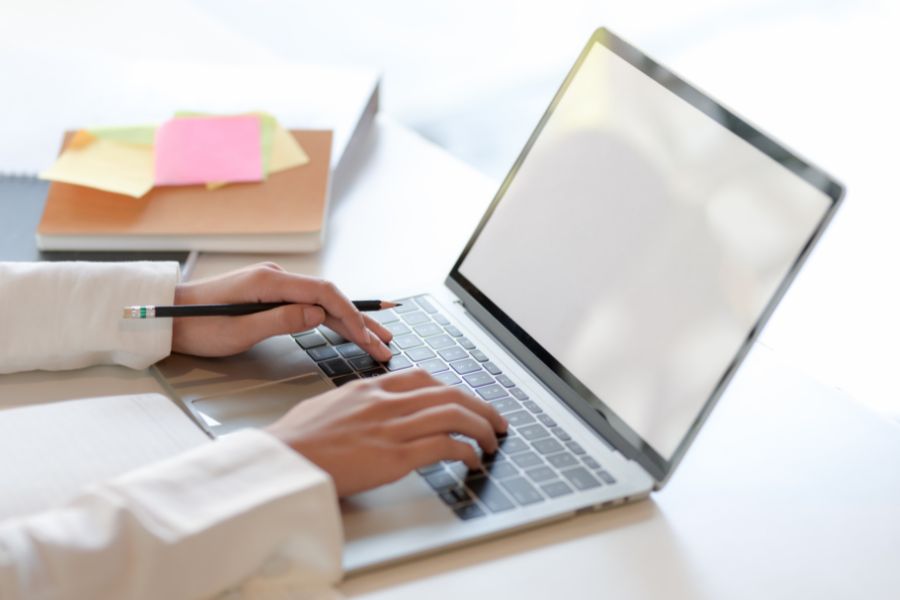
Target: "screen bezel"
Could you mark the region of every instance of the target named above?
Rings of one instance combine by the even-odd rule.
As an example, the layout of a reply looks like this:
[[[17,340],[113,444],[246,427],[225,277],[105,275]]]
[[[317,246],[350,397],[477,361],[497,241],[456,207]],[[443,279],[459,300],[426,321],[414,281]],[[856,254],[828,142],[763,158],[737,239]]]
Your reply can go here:
[[[844,185],[753,126],[605,28],[600,28],[593,34],[564,80],[494,197],[491,203],[444,282],[460,298],[467,310],[545,385],[596,430],[598,434],[625,456],[638,462],[655,479],[657,488],[662,487],[675,469],[798,271],[834,215],[844,195]],[[740,349],[718,381],[712,393],[669,459],[663,457],[485,295],[460,272],[460,267],[513,180],[532,147],[594,45],[599,43],[671,92],[753,146],[827,196],[831,203],[741,345]]]

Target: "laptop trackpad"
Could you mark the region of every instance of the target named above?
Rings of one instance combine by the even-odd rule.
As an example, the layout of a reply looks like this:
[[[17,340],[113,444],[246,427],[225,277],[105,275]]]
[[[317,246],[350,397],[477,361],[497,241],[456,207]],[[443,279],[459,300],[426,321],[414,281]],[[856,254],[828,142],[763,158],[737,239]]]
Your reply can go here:
[[[263,427],[277,420],[300,401],[333,389],[333,383],[316,373],[311,373],[292,379],[215,396],[193,400],[188,403],[192,410],[216,437],[247,427]]]

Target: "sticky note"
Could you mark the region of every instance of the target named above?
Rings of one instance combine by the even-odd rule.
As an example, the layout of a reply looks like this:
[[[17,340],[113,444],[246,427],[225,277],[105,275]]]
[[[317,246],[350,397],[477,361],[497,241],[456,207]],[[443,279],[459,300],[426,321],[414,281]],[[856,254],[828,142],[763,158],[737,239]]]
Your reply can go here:
[[[154,159],[152,146],[127,144],[105,139],[95,139],[83,145],[74,147],[70,144],[60,155],[54,165],[40,173],[40,178],[84,186],[140,198],[154,186]]]
[[[155,145],[155,181],[157,185],[184,185],[220,181],[259,181],[263,179],[262,155],[260,146],[261,132],[260,117],[253,115],[243,116],[174,118],[162,124],[156,132]]]
[[[273,138],[272,156],[270,164],[270,173],[273,173],[304,165],[309,162],[309,157],[294,137],[289,132],[276,122]]]
[[[153,145],[156,131],[156,125],[139,125],[137,126],[111,127],[98,127],[86,129],[86,133],[97,139],[103,139],[132,144],[145,145]]]

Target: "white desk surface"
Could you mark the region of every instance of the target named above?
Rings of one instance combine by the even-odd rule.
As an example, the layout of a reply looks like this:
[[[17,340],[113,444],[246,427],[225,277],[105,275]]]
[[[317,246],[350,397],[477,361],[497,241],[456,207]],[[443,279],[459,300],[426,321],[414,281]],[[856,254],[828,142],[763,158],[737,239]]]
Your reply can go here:
[[[850,401],[839,392],[819,384],[780,364],[771,351],[759,345],[750,355],[667,488],[640,503],[571,520],[349,579],[340,586],[345,596],[373,599],[488,597],[559,598],[893,598],[900,594],[900,469],[900,428]],[[354,157],[357,176],[335,186],[326,249],[318,255],[273,257],[287,267],[332,278],[352,296],[388,295],[415,292],[440,283],[493,194],[495,184],[397,125],[380,119],[374,136]],[[0,377],[0,406],[95,395],[159,390],[149,374],[109,366],[64,373],[26,373]],[[263,257],[205,256],[198,263],[196,276],[218,272]]]

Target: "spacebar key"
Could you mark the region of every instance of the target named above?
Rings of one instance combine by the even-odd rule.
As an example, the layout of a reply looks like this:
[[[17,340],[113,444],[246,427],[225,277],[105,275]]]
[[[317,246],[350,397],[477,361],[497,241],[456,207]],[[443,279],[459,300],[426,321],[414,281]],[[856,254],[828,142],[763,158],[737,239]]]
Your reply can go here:
[[[499,512],[511,509],[515,507],[498,485],[486,477],[482,476],[470,478],[464,482],[470,489],[482,502],[492,512]]]

